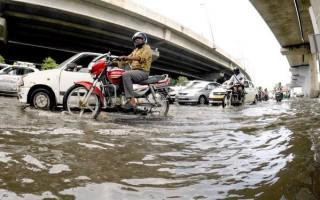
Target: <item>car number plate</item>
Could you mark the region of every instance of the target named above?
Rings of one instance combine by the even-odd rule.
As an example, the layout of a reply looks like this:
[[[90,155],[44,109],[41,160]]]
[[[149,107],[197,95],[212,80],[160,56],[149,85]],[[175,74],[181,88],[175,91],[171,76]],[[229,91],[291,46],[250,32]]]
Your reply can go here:
[[[224,95],[214,95],[213,98],[216,99],[220,99],[224,98]]]

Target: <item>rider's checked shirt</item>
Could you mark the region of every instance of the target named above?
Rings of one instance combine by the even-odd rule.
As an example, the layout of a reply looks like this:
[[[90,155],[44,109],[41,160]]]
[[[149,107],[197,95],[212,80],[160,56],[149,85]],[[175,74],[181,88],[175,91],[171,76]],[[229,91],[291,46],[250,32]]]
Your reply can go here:
[[[135,48],[131,54],[127,57],[132,57],[136,56],[140,57],[140,61],[130,61],[120,62],[120,66],[124,64],[130,64],[132,70],[143,70],[149,72],[150,70],[151,65],[152,61],[152,51],[149,45],[148,44],[144,44],[141,48]]]

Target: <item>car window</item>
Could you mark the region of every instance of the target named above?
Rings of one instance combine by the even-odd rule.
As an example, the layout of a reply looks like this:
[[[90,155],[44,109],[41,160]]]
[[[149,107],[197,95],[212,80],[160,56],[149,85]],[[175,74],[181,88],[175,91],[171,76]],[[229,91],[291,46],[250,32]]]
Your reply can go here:
[[[24,68],[17,67],[15,71],[15,75],[24,75]]]
[[[86,69],[87,69],[90,62],[96,57],[98,56],[96,55],[86,55],[82,56],[79,56],[81,57],[77,59],[72,62],[73,63],[77,66],[81,66],[81,70],[80,68],[79,72],[87,72]],[[65,69],[69,71],[67,68]]]
[[[24,68],[23,70],[23,74],[21,75],[23,75],[34,72],[36,70],[29,68]]]
[[[220,84],[218,83],[214,83],[212,84],[216,87],[220,86]]]

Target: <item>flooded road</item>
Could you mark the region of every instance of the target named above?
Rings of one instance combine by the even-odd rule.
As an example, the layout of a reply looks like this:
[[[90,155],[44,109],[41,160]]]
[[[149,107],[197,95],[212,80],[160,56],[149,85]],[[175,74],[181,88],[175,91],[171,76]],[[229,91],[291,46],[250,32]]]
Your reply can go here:
[[[320,100],[292,100],[279,103],[272,101],[235,108],[224,109],[210,106],[171,106],[169,118],[157,118],[148,116],[113,114],[104,115],[97,121],[77,118],[60,112],[37,111],[29,108],[23,109],[18,106],[17,98],[0,97],[0,199],[21,200],[30,199],[77,199],[84,200],[131,199],[135,200],[166,199],[258,199],[266,200],[320,199]]]

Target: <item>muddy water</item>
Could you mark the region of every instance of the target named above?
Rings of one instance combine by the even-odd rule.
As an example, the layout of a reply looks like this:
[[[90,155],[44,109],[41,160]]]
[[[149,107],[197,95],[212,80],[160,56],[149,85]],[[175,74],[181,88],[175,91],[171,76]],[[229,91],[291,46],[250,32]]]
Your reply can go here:
[[[30,109],[22,109],[15,98],[0,97],[0,199],[79,199],[83,200],[130,199],[260,199],[266,200],[277,199],[320,199],[320,166],[316,163],[320,162],[320,102],[316,100],[292,100],[279,103],[272,101],[242,107],[225,109],[209,106],[172,106],[168,118],[113,113],[109,114],[104,113],[98,121],[77,118],[61,112],[49,112]]]

